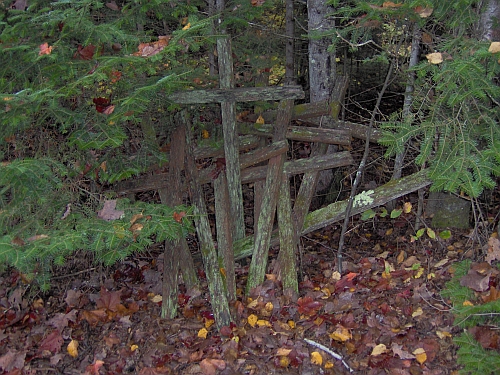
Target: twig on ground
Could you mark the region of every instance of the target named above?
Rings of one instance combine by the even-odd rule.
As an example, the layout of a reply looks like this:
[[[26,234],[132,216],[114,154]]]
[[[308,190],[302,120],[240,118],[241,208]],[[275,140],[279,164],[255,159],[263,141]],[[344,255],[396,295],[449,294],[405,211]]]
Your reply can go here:
[[[308,339],[304,339],[304,341],[313,346],[329,354],[336,359],[341,361],[344,366],[345,366],[351,373],[355,371],[346,363],[342,357],[326,347],[312,340]]]

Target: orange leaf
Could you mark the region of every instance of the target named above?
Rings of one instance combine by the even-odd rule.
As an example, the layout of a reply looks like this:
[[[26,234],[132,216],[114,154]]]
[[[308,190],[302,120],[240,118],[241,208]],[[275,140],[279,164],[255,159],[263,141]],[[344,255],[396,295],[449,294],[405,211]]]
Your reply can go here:
[[[183,218],[186,216],[186,212],[182,211],[184,212],[176,213],[178,212],[174,212],[173,217],[176,222],[181,223]]]
[[[39,56],[46,55],[47,55],[51,54],[53,47],[54,46],[49,46],[48,43],[44,43],[39,46]]]

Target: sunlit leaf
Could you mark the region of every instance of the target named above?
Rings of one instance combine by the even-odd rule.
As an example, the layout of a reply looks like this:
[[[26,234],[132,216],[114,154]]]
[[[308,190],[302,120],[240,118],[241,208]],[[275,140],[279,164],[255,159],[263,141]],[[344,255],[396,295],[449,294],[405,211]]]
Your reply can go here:
[[[320,353],[316,351],[315,351],[311,353],[311,363],[317,365],[321,366],[323,362],[323,359]]]

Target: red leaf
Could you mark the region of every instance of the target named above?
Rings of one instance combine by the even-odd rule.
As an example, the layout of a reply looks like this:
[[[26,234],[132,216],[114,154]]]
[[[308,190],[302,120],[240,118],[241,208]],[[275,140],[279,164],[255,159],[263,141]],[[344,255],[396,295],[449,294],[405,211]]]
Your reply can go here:
[[[323,305],[320,301],[316,301],[314,300],[310,297],[303,297],[299,298],[297,302],[298,306],[298,313],[306,315],[311,316],[316,314],[323,306]]]
[[[52,353],[58,353],[61,349],[62,345],[64,341],[62,337],[60,332],[58,330],[54,330],[56,331],[51,332],[41,343],[39,348],[40,352],[45,351],[49,351]]]
[[[101,97],[96,97],[98,98],[93,98],[93,103],[95,104],[97,112],[102,113],[104,113],[106,109],[110,106],[110,100],[109,98]]]
[[[85,47],[80,46],[79,44],[77,52],[75,53],[73,57],[76,58],[84,60],[90,60],[94,57],[95,49],[96,47],[90,44]]]

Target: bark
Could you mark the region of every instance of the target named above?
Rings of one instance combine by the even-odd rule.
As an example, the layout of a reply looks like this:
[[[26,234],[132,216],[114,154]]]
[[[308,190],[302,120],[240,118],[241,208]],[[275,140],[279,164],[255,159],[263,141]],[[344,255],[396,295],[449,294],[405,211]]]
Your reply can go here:
[[[478,40],[496,41],[500,41],[500,0],[484,0],[483,6],[481,15],[478,26]]]

